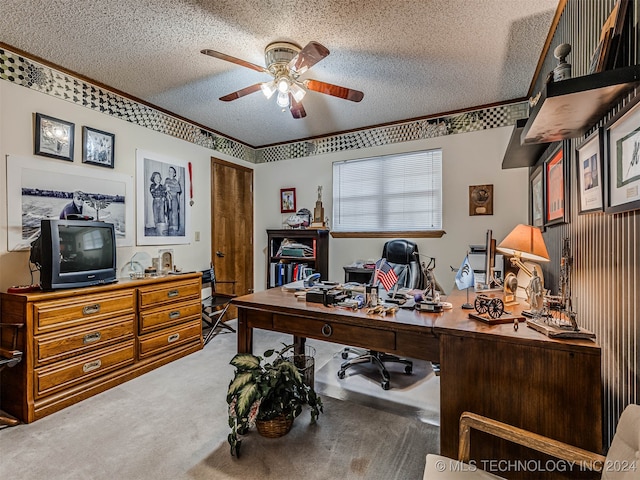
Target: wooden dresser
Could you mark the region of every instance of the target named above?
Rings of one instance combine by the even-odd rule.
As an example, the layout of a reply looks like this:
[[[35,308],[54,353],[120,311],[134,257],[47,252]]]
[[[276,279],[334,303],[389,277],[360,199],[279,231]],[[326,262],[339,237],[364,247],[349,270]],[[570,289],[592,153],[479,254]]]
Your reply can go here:
[[[24,352],[23,361],[16,366],[2,372],[2,409],[24,421],[29,423],[202,348],[201,305],[201,273],[194,273],[136,280],[123,280],[113,285],[54,291],[12,294],[0,293],[2,317],[4,323],[22,323],[26,326],[20,330],[18,346]]]

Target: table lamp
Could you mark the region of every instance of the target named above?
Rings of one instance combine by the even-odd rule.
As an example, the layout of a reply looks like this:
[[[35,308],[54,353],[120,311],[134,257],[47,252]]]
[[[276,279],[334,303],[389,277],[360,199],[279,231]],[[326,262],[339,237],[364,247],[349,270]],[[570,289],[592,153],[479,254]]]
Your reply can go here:
[[[541,268],[538,264],[532,262],[546,262],[550,260],[548,252],[541,232],[539,228],[530,225],[518,224],[498,246],[497,250],[508,255],[512,255],[511,264],[519,269],[517,276],[517,287],[515,293],[515,297],[527,298],[526,289],[535,272],[543,283],[543,278]],[[505,277],[505,285],[508,281]]]

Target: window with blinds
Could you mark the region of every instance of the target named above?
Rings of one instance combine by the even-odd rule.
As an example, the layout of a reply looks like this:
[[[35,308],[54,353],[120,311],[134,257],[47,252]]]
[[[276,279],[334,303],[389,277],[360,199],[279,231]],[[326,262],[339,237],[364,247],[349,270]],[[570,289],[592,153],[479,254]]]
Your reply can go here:
[[[337,162],[333,163],[333,232],[381,232],[442,230],[442,150],[432,150]]]

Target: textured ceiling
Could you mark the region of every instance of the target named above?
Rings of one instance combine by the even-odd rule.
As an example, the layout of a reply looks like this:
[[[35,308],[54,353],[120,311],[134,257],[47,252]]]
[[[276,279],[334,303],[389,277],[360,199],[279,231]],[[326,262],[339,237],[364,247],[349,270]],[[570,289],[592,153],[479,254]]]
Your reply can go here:
[[[308,1],[293,0],[2,0],[0,19],[0,41],[173,112],[254,147],[295,140],[526,97],[557,6],[558,0],[346,0]],[[310,91],[302,101],[308,116],[297,120],[258,92],[228,103],[217,99],[240,88],[271,79],[268,75],[199,53],[205,47],[263,66],[265,46],[274,41],[291,41],[303,46],[314,39],[328,48],[332,53],[302,76],[364,91],[364,100],[356,103]]]

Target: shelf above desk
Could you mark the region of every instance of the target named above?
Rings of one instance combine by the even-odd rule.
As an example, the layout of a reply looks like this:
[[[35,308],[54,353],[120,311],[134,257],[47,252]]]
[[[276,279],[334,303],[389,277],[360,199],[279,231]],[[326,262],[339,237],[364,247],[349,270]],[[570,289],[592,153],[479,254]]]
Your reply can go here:
[[[529,119],[524,127],[521,136],[521,145],[557,142],[564,139],[580,137],[601,118],[629,91],[640,84],[640,65],[627,67],[550,83],[545,86],[536,105],[532,108]]]

